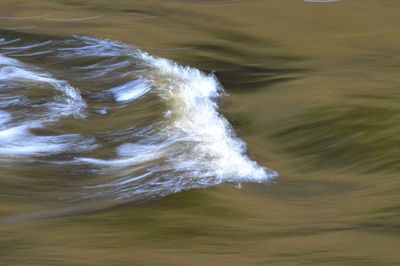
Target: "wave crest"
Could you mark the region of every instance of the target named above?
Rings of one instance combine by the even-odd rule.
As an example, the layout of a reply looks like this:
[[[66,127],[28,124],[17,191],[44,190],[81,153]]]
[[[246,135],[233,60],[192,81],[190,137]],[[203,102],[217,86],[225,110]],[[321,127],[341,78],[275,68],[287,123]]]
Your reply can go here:
[[[204,73],[197,69],[180,65],[170,60],[155,57],[136,48],[113,41],[76,36],[71,39],[46,41],[38,44],[21,44],[19,40],[11,44],[6,40],[0,46],[0,73],[0,77],[8,91],[1,104],[0,122],[3,128],[0,134],[0,156],[3,149],[11,150],[15,156],[25,156],[33,159],[41,155],[62,154],[46,162],[54,167],[67,165],[71,169],[77,168],[89,175],[97,175],[97,179],[84,186],[83,198],[104,197],[123,199],[157,197],[193,188],[215,185],[225,182],[265,182],[276,176],[276,172],[260,166],[246,154],[246,144],[237,138],[231,125],[218,111],[217,100],[226,93],[214,75]],[[38,89],[45,85],[60,93],[41,104],[39,109],[46,107],[46,112],[32,109],[23,122],[10,124],[15,115],[8,106],[18,105],[15,99],[17,90],[32,84]],[[84,123],[124,121],[107,130],[91,131],[87,127],[85,137],[75,133],[69,133],[47,136],[36,136],[30,129],[35,128],[50,127],[71,116],[80,119],[85,119]],[[43,51],[52,61],[51,67],[57,74],[57,79],[36,65]],[[12,58],[22,55],[35,65],[26,64]],[[83,96],[71,83],[83,84]],[[34,101],[29,101],[20,105],[21,111]]]

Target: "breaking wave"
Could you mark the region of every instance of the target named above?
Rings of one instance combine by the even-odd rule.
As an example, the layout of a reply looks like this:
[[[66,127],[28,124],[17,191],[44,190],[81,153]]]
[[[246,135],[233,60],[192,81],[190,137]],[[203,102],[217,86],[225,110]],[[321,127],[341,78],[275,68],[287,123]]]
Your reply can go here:
[[[218,111],[218,101],[225,93],[221,85],[213,74],[207,74],[197,69],[180,65],[170,60],[155,57],[136,48],[115,41],[75,36],[65,40],[54,40],[37,43],[25,43],[21,40],[0,39],[0,90],[2,95],[0,99],[0,160],[5,164],[40,161],[46,167],[67,167],[71,175],[90,176],[79,189],[80,197],[93,199],[104,197],[119,200],[154,198],[189,189],[215,185],[225,182],[265,182],[276,176],[276,172],[260,166],[246,154],[246,144],[237,138],[230,124]]]

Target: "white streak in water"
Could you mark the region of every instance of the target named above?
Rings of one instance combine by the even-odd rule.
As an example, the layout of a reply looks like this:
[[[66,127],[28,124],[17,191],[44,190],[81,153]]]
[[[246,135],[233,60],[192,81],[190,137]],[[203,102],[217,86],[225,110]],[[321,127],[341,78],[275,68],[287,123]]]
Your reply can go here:
[[[9,47],[5,47],[1,49],[8,50],[27,50],[40,47],[45,46],[52,43],[50,42],[52,41],[47,41],[43,42],[31,44],[27,44],[22,46]]]
[[[3,39],[0,40],[0,45],[4,45],[13,43],[17,42],[21,40],[22,39],[18,38],[17,39],[6,41]]]
[[[30,16],[20,17],[4,16],[0,16],[0,19],[6,19],[21,20],[30,19],[45,18],[49,16],[47,15],[42,15],[38,16]]]
[[[73,115],[78,118],[85,117],[83,112],[86,106],[78,90],[69,85],[66,81],[56,79],[44,72],[40,72],[28,69],[30,67],[14,59],[6,57],[0,54],[0,81],[34,82],[49,84],[50,85],[57,90],[63,93],[65,97],[63,99],[64,101],[53,105],[52,109],[57,112],[52,115],[57,117]]]
[[[130,102],[139,98],[151,90],[151,85],[148,80],[144,79],[145,78],[141,78],[110,89],[110,90],[113,94],[116,101],[123,102]]]
[[[40,51],[38,52],[27,53],[21,54],[22,53],[17,54],[13,54],[14,57],[28,57],[39,56],[52,53],[52,51]]]
[[[32,118],[26,117],[13,120],[12,114],[4,111],[0,112],[0,160],[30,156],[43,156],[62,153],[68,151],[89,150],[95,147],[93,143],[93,139],[87,138],[83,138],[77,134],[68,134],[53,136],[38,136],[32,133],[32,129],[42,128],[47,124],[54,122],[64,116],[74,115],[76,117],[83,117],[86,105],[80,95],[78,90],[69,85],[66,81],[55,79],[47,73],[38,70],[17,60],[4,56],[0,54],[0,81],[11,84],[19,85],[30,84],[45,84],[49,85],[56,90],[62,93],[63,97],[59,97],[52,102],[45,103],[42,107],[47,107],[48,112],[36,118]],[[0,107],[6,107],[15,103],[16,99],[7,97],[2,97],[0,101]]]
[[[9,30],[20,30],[33,29],[37,27],[35,26],[21,26],[17,27],[7,27],[4,29]]]
[[[73,144],[82,141],[81,135],[73,134],[54,136],[37,136],[30,133],[30,129],[37,128],[41,126],[33,122],[32,124],[27,123],[20,126],[12,127],[0,131],[0,156],[14,157],[37,156],[43,156],[61,153],[67,151],[74,150]],[[88,144],[80,143],[79,150],[89,149],[94,145]]]
[[[46,18],[46,20],[52,21],[69,22],[81,21],[88,20],[92,20],[97,19],[103,17],[103,15],[97,15],[95,16],[86,17],[74,18]]]
[[[161,158],[165,155],[165,149],[168,145],[168,142],[163,144],[156,145],[148,144],[124,144],[117,148],[117,154],[122,158],[118,159],[106,160],[90,158],[76,158],[74,162],[83,163],[87,163],[96,165],[101,166],[108,166],[112,167],[121,168],[139,164],[147,162]]]

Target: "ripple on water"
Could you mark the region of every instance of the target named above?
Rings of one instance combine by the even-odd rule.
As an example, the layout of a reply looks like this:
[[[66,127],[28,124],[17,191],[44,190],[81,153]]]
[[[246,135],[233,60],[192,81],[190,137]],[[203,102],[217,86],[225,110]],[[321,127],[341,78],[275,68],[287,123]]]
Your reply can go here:
[[[317,107],[297,116],[280,123],[276,128],[281,128],[272,135],[283,144],[285,148],[305,169],[316,168],[346,169],[360,173],[373,173],[371,172],[394,174],[400,170],[400,136],[399,127],[395,126],[400,119],[399,98],[398,92],[389,90],[381,93],[384,97],[366,93],[353,95],[342,101],[334,104]]]

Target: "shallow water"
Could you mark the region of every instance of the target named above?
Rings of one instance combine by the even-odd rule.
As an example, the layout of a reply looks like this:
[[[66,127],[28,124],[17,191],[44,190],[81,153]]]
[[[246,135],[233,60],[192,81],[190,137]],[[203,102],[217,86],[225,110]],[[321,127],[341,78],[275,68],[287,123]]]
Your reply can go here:
[[[400,107],[398,44],[400,40],[398,1],[228,1],[66,1],[58,2],[46,0],[24,1],[2,0],[0,4],[0,251],[0,263],[6,265],[160,265],[366,265],[396,265],[400,263],[399,214],[400,127],[398,123]]]

